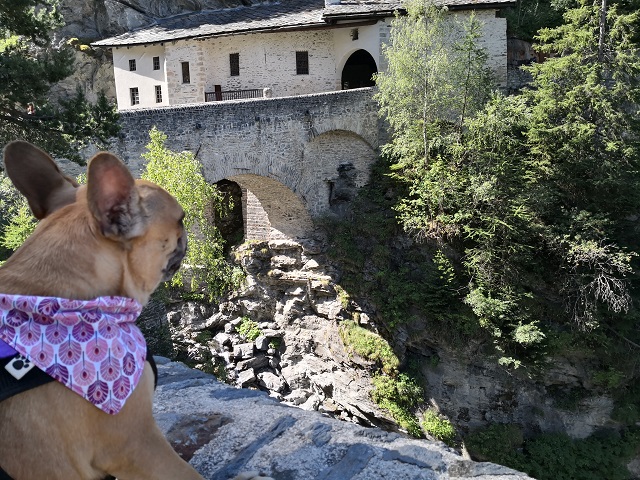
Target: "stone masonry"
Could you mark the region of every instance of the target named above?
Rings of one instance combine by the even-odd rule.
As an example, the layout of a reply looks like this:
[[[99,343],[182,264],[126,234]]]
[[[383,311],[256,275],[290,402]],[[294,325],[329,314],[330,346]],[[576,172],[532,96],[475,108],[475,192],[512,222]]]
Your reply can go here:
[[[355,190],[368,182],[370,165],[377,159],[379,145],[383,143],[373,88],[351,90],[293,97],[196,104],[121,112],[122,135],[112,145],[133,172],[141,173],[144,163],[141,156],[149,139],[148,132],[155,126],[168,136],[167,145],[172,150],[193,152],[203,165],[205,177],[212,183],[225,179],[238,183],[243,191],[243,210],[245,217],[245,240],[265,240],[281,238],[305,238],[313,228],[312,218],[344,212],[344,202],[350,198],[349,190]]]

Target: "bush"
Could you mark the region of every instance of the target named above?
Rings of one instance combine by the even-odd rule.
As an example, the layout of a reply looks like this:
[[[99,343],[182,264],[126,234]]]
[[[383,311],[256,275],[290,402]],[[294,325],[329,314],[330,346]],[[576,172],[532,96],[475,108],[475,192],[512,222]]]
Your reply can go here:
[[[559,433],[545,433],[523,441],[521,431],[515,425],[492,425],[486,429],[474,432],[464,439],[469,451],[475,459],[499,463],[524,472],[539,480],[627,480],[631,477],[626,467],[640,445],[640,432],[637,427],[623,432],[601,432],[584,439],[571,439],[568,435]]]
[[[376,362],[383,372],[390,374],[396,371],[399,365],[399,361],[393,350],[387,341],[379,335],[359,326],[353,321],[345,321],[341,323],[339,331],[342,340],[345,346],[350,352],[354,352],[365,359]]]
[[[215,211],[221,211],[229,206],[223,205],[223,197],[215,186],[209,184],[204,178],[200,164],[191,152],[175,153],[165,146],[167,136],[154,127],[149,133],[151,142],[146,146],[148,152],[142,155],[148,162],[142,177],[163,187],[176,198],[185,211],[185,226],[187,230],[189,246],[183,266],[172,280],[172,284],[182,286],[185,280],[186,268],[191,278],[191,288],[195,290],[203,288],[211,300],[219,298],[242,282],[241,272],[224,259],[223,248],[224,240],[211,220]]]
[[[372,382],[374,387],[371,392],[371,396],[375,403],[390,412],[393,418],[397,421],[401,428],[403,428],[411,435],[418,438],[423,436],[422,430],[418,421],[413,411],[423,400],[424,393],[422,389],[414,379],[404,373],[400,373],[397,377],[392,377],[384,375],[377,375],[372,378]]]
[[[243,317],[241,322],[236,329],[238,333],[249,341],[253,341],[262,335],[262,331],[256,322],[247,317]]]
[[[430,409],[423,413],[423,418],[421,425],[424,431],[430,435],[452,447],[456,445],[456,431],[454,426],[447,418],[442,416],[432,409]]]

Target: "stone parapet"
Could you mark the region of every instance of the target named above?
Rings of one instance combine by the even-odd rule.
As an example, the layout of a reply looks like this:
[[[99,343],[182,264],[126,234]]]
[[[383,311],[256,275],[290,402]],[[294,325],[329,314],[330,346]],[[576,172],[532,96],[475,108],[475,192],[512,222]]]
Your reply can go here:
[[[161,428],[180,455],[191,463],[208,480],[226,480],[243,471],[259,471],[278,480],[322,479],[327,480],[366,480],[388,478],[396,480],[530,480],[527,475],[498,465],[467,460],[440,442],[412,439],[400,434],[360,426],[326,417],[321,414],[283,405],[260,391],[234,388],[219,382],[212,376],[161,357],[156,357],[159,369],[159,377],[154,406],[154,414]]]

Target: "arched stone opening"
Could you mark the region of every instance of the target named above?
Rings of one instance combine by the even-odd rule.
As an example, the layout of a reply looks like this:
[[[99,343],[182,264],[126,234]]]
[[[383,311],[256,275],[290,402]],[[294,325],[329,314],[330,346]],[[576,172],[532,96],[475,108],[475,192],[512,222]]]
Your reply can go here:
[[[375,86],[372,76],[378,71],[374,58],[365,50],[361,49],[354,52],[349,58],[345,64],[342,71],[341,85],[343,90],[357,88]]]
[[[244,217],[243,212],[242,189],[238,183],[224,179],[215,184],[223,197],[223,211],[214,211],[214,223],[225,242],[225,251],[228,252],[232,247],[241,243],[244,239]]]
[[[353,199],[355,199],[358,189],[368,182],[371,167],[378,157],[377,152],[360,136],[352,132],[341,130],[331,130],[315,137],[305,145],[301,167],[301,173],[297,191],[302,197],[314,201],[306,203],[312,217],[334,214],[340,217],[345,217],[350,211]]]
[[[227,180],[239,184],[242,194],[242,211],[244,227],[244,240],[267,240],[288,239],[293,240],[307,238],[314,228],[313,223],[304,205],[294,192],[277,180],[252,174],[243,174],[227,178]]]

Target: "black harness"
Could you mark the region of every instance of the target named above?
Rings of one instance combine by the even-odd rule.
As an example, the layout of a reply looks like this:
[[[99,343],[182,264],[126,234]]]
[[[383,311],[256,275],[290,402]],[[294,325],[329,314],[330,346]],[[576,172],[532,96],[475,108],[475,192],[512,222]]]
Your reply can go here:
[[[38,368],[34,368],[27,373],[22,378],[18,380],[11,375],[5,368],[8,363],[14,360],[14,357],[9,357],[0,360],[0,402],[18,394],[54,381],[54,379]],[[158,372],[157,366],[150,352],[147,350],[146,360],[151,365],[154,375],[154,389],[157,385]],[[0,480],[15,480],[7,474],[0,465]],[[104,480],[116,480],[111,476],[104,478]]]

